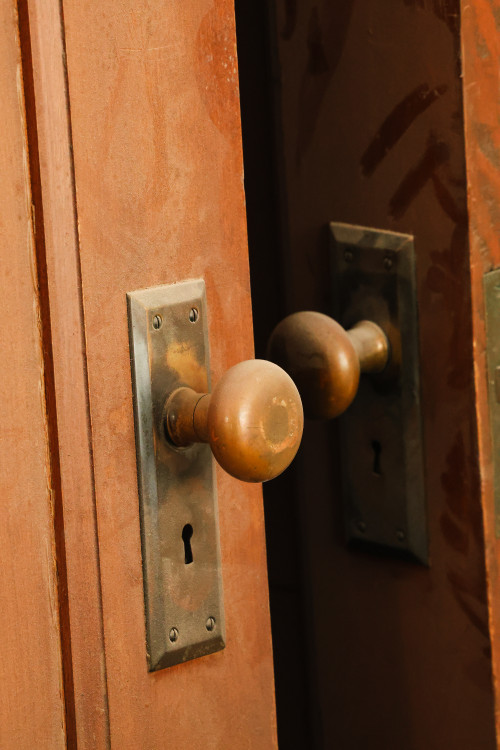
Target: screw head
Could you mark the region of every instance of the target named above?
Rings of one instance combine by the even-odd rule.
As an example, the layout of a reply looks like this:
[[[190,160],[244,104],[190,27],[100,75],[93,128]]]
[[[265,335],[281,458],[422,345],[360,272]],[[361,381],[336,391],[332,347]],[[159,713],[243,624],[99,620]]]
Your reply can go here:
[[[179,631],[176,627],[172,627],[169,633],[169,639],[172,643],[178,640],[179,635]]]
[[[157,330],[161,327],[162,323],[162,319],[161,315],[157,314],[153,317],[153,319],[152,324],[154,329]]]
[[[348,250],[345,250],[344,253],[344,260],[348,263],[349,263],[353,261],[353,255],[352,251]]]
[[[356,526],[359,532],[364,533],[365,533],[366,529],[366,524],[364,521],[360,520],[358,520]]]
[[[199,316],[199,312],[197,308],[193,307],[190,311],[189,314],[189,318],[190,322],[194,323],[198,320]]]
[[[384,259],[383,263],[385,270],[391,270],[393,266],[393,259],[388,256],[387,255]]]
[[[397,538],[399,542],[404,542],[406,538],[406,536],[405,532],[401,529],[397,529],[396,534]]]
[[[216,621],[214,617],[210,616],[207,620],[206,623],[206,627],[207,631],[211,632],[215,629]]]

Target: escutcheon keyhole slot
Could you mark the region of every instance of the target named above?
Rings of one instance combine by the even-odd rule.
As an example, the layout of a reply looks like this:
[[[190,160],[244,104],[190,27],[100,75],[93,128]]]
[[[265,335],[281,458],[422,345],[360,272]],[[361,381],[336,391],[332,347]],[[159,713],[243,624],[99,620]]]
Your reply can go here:
[[[372,469],[373,473],[377,476],[382,476],[381,465],[381,455],[382,447],[380,441],[376,440],[372,440],[373,458],[373,465]]]
[[[184,545],[184,557],[186,565],[193,563],[193,554],[191,544],[191,540],[193,533],[193,528],[191,524],[187,524],[183,527],[182,534],[182,538]]]

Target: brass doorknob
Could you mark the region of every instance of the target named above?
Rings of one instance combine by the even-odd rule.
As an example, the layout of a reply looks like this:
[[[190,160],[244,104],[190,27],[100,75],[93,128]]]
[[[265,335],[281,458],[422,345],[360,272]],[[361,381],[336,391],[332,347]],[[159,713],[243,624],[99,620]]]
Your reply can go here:
[[[360,373],[375,373],[384,370],[389,360],[390,349],[388,340],[382,329],[375,322],[363,320],[347,331],[329,316],[317,312],[305,311],[290,315],[278,324],[271,335],[268,352],[271,360],[279,365],[289,373],[297,386],[302,399],[306,416],[313,418],[333,418],[345,411],[355,397],[359,383]]]
[[[226,371],[215,387],[212,394],[201,394],[188,387],[177,388],[167,398],[164,410],[164,421],[167,437],[175,446],[187,446],[196,442],[209,443],[215,458],[225,471],[239,479],[250,482],[262,482],[276,477],[286,469],[293,459],[299,447],[303,429],[303,409],[298,391],[291,378],[277,365],[265,360],[248,360],[240,363]]]

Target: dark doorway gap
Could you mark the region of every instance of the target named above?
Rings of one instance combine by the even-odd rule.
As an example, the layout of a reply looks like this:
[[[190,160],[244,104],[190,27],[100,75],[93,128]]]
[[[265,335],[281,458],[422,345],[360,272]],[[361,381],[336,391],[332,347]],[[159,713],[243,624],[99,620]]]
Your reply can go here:
[[[240,93],[250,269],[256,357],[266,358],[267,340],[275,324],[286,314],[284,278],[279,169],[280,156],[276,148],[275,91],[274,87],[271,13],[273,7],[265,0],[235,0]],[[280,477],[264,486],[264,502],[277,713],[279,746],[281,750],[313,748],[308,674],[307,645],[303,637],[306,627],[298,526],[294,488],[294,471],[292,466]]]

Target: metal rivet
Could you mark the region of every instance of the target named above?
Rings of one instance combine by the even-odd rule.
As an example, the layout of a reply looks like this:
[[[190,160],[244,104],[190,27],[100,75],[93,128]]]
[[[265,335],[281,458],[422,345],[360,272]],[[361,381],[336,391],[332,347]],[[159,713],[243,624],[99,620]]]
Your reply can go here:
[[[366,524],[364,521],[360,520],[359,520],[356,525],[359,532],[364,533],[365,533],[366,529]]]
[[[391,270],[393,266],[393,259],[387,256],[384,259],[383,264],[385,269],[387,270]]]
[[[189,314],[189,318],[190,322],[194,323],[198,320],[199,316],[199,312],[197,308],[193,307],[190,311]]]
[[[152,324],[154,329],[157,330],[161,327],[162,323],[162,319],[161,315],[157,314],[153,318]]]
[[[210,632],[214,630],[216,622],[215,618],[211,616],[207,619],[206,624],[206,630]]]
[[[399,528],[396,532],[396,535],[399,542],[404,542],[406,538],[406,535],[404,531],[400,529]]]
[[[174,627],[170,630],[169,635],[169,640],[172,642],[178,641],[177,640],[179,636],[179,632],[177,628]]]
[[[353,260],[353,255],[352,251],[348,250],[345,250],[344,255],[344,260],[348,263],[352,262]]]

